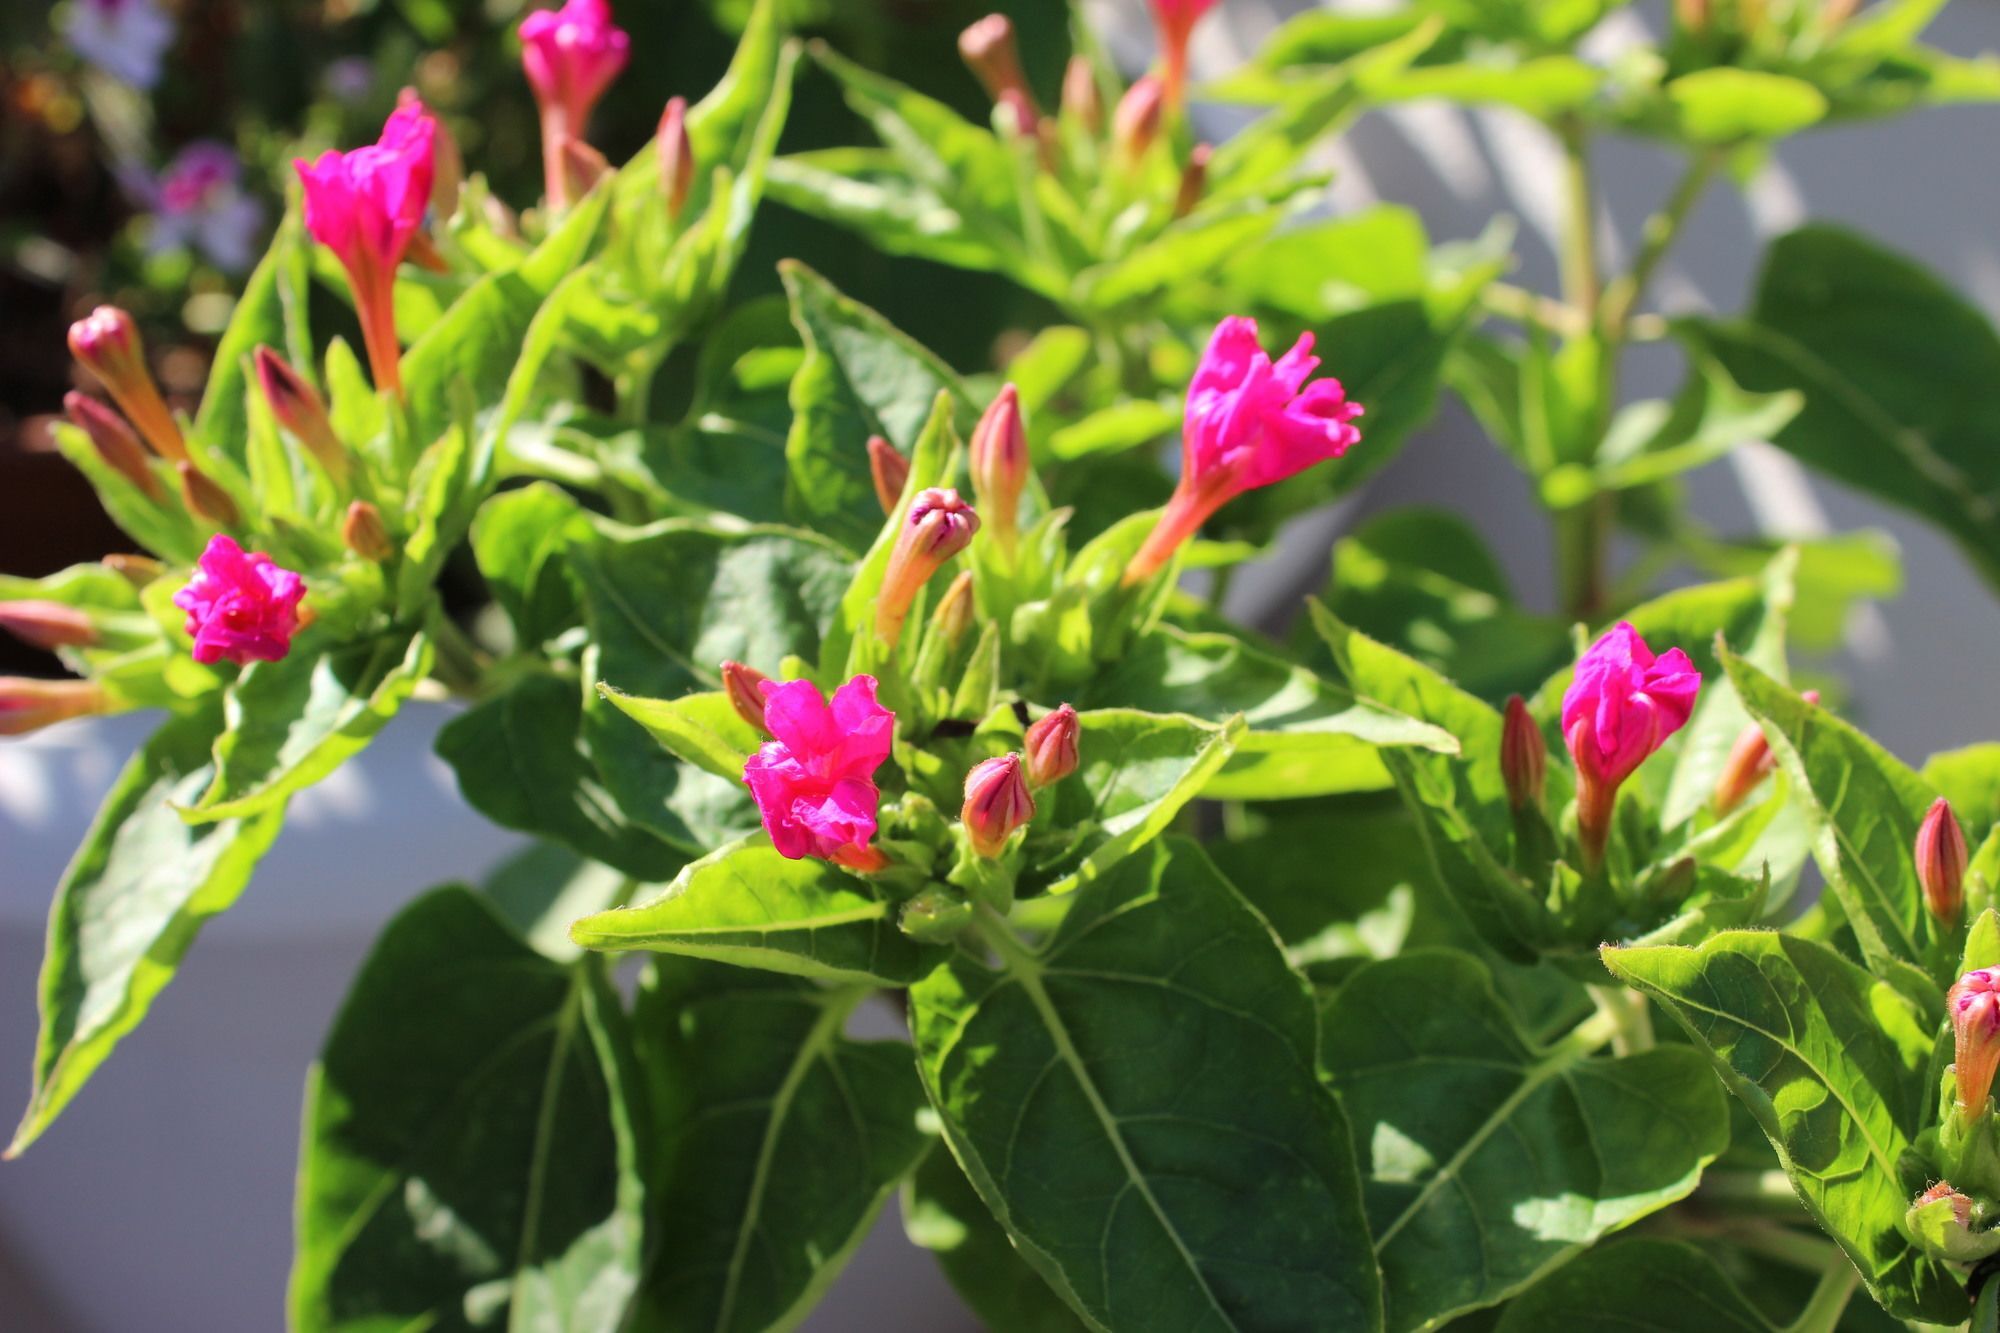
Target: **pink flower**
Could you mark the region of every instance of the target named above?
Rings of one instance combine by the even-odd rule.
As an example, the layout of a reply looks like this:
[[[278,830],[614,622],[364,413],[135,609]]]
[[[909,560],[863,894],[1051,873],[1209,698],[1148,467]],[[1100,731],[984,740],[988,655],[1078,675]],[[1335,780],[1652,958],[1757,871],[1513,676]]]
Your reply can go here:
[[[876,631],[886,644],[896,645],[915,596],[943,564],[965,550],[980,527],[980,515],[951,488],[928,488],[915,495],[887,561],[876,603]]]
[[[305,224],[312,237],[333,251],[347,271],[377,385],[400,393],[399,347],[393,321],[394,274],[423,223],[433,184],[436,122],[417,100],[408,99],[388,119],[377,143],[344,153],[329,149],[314,162],[294,161],[305,188]]]
[[[1579,828],[1587,868],[1601,864],[1618,786],[1690,718],[1702,680],[1687,655],[1677,647],[1656,658],[1630,623],[1619,622],[1584,653],[1564,697],[1561,718],[1563,735],[1577,767]]]
[[[582,135],[593,106],[628,62],[630,37],[612,23],[608,0],[567,0],[559,10],[538,10],[525,18],[519,28],[524,69],[540,108],[546,187],[551,204],[560,208],[569,201],[561,167],[564,141]]]
[[[1192,32],[1201,19],[1215,4],[1217,0],[1149,0],[1156,27],[1160,36],[1167,97],[1168,102],[1176,106],[1179,102],[1185,79],[1187,51]]]
[[[186,146],[155,181],[141,182],[137,192],[155,214],[149,245],[156,253],[196,247],[211,263],[228,272],[240,272],[250,266],[263,216],[262,207],[241,189],[241,163],[234,151],[217,142],[203,140]]]
[[[1364,409],[1348,401],[1338,380],[1307,381],[1321,363],[1311,352],[1314,335],[1307,333],[1275,364],[1261,348],[1256,320],[1241,316],[1225,318],[1215,330],[1190,385],[1185,408],[1181,477],[1159,524],[1125,571],[1128,586],[1150,576],[1221,506],[1245,491],[1279,482],[1317,463],[1339,458],[1361,438],[1352,422]]]
[[[262,552],[246,552],[228,535],[213,535],[189,584],[173,597],[174,605],[187,612],[186,630],[194,639],[193,657],[204,665],[226,660],[241,665],[254,661],[278,661],[286,656],[300,624],[299,605],[307,590],[300,574],[281,568]]]
[[[1979,969],[1964,974],[1947,992],[1947,1015],[1954,1029],[1954,1072],[1959,1109],[1977,1114],[1988,1100],[1996,1070],[2000,1070],[2000,969]]]
[[[1032,820],[1037,809],[1027,781],[1020,755],[1009,754],[976,764],[966,777],[961,819],[975,854],[990,859],[999,857],[1012,834]]]
[[[764,724],[774,737],[746,761],[744,775],[775,849],[787,859],[815,856],[857,869],[879,869],[886,861],[869,843],[876,831],[879,791],[872,776],[890,752],[896,716],[876,701],[876,678],[860,674],[837,689],[830,705],[811,681],[763,682]]]

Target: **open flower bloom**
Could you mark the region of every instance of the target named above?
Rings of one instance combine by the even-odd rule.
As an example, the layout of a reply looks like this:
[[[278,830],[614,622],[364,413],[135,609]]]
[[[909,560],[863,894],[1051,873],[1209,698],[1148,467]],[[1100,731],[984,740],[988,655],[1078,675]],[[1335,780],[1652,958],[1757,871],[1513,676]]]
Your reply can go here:
[[[1225,318],[1215,330],[1190,385],[1185,410],[1181,475],[1174,493],[1155,529],[1124,572],[1127,586],[1149,577],[1221,506],[1242,492],[1278,482],[1322,461],[1339,458],[1361,438],[1353,422],[1363,408],[1347,400],[1339,381],[1329,378],[1306,383],[1322,362],[1312,354],[1313,336],[1308,332],[1275,364],[1259,344],[1256,320],[1241,316]]]
[[[187,613],[186,630],[194,639],[194,660],[207,665],[224,659],[240,665],[255,661],[278,661],[286,656],[300,624],[299,607],[307,589],[300,575],[280,567],[262,552],[246,552],[231,537],[219,533],[211,538],[191,582],[173,597],[173,604]]]
[[[2000,969],[1978,969],[1963,974],[1947,993],[1947,1015],[1954,1030],[1954,1075],[1959,1109],[1976,1114],[1986,1106],[2000,1058]]]
[[[1617,790],[1631,773],[1689,720],[1702,679],[1685,653],[1676,647],[1656,657],[1630,623],[1620,622],[1596,641],[1579,660],[1572,683],[1565,693],[1561,716],[1563,734],[1578,773],[1578,820],[1586,865],[1592,869],[1601,864]]]
[[[1161,55],[1166,95],[1169,105],[1179,105],[1185,82],[1188,49],[1192,31],[1202,18],[1215,4],[1217,0],[1148,0],[1161,42]]]
[[[212,141],[198,141],[183,149],[156,180],[140,182],[136,192],[154,217],[148,246],[157,253],[194,248],[219,269],[235,274],[246,270],[253,260],[264,216],[260,204],[242,190],[240,160],[228,146]]]
[[[891,751],[895,715],[876,701],[877,679],[859,674],[835,691],[830,705],[811,681],[763,682],[764,724],[773,737],[745,762],[744,777],[759,808],[764,827],[778,853],[791,860],[813,855],[856,870],[878,870],[887,862],[870,843],[876,831],[880,794],[872,776]]]
[[[304,185],[304,221],[313,238],[333,251],[347,272],[377,388],[401,393],[398,341],[393,318],[394,275],[424,220],[433,184],[436,122],[418,102],[409,98],[388,119],[377,143],[347,152],[327,150],[314,162],[294,161]]]
[[[540,109],[546,187],[551,205],[560,208],[569,201],[562,160],[564,142],[582,135],[592,108],[629,60],[629,35],[612,23],[608,0],[567,0],[559,9],[534,11],[519,25],[523,65]]]
[[[172,44],[176,30],[174,20],[153,0],[73,0],[66,10],[62,36],[77,54],[115,79],[141,91],[151,90],[160,80],[164,54]]]

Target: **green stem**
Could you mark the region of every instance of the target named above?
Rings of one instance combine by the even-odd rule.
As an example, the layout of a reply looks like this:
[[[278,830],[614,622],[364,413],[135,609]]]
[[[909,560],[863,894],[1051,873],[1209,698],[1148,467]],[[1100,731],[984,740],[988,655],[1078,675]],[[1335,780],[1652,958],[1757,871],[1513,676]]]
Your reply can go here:
[[[1491,313],[1560,337],[1580,336],[1589,332],[1590,318],[1588,314],[1552,297],[1504,282],[1493,282],[1481,292],[1482,302]]]
[[[490,657],[446,614],[440,613],[434,617],[433,641],[436,649],[433,676],[454,693],[466,697],[476,697],[482,690]]]
[[[1790,1326],[1786,1333],[1833,1333],[1839,1324],[1859,1280],[1859,1273],[1844,1254],[1837,1253],[1828,1262],[1814,1291],[1799,1319]]]
[[[1666,204],[1646,222],[1642,231],[1641,248],[1631,270],[1609,286],[1604,296],[1601,321],[1608,340],[1616,344],[1625,340],[1635,313],[1656,273],[1722,163],[1721,151],[1707,148],[1694,157]]]
[[[1650,1049],[1656,1044],[1650,1010],[1643,994],[1620,987],[1591,985],[1586,988],[1600,1020],[1609,1028],[1609,1039],[1614,1055],[1623,1056]]]
[[[1601,298],[1601,279],[1596,240],[1595,198],[1589,156],[1589,135],[1582,121],[1571,116],[1555,127],[1562,145],[1565,164],[1565,193],[1568,212],[1561,256],[1563,291],[1568,304],[1582,311],[1596,311]]]
[[[644,427],[650,419],[650,404],[652,384],[660,362],[650,357],[635,357],[614,379],[617,418],[621,424],[634,427]]]

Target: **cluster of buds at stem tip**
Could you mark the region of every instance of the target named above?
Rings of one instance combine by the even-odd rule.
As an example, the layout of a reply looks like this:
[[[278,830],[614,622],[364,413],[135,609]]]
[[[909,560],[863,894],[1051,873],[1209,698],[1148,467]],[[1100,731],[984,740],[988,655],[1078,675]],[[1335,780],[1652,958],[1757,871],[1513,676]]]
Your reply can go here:
[[[1753,721],[1740,732],[1725,762],[1712,799],[1712,809],[1717,817],[1726,816],[1743,802],[1776,768],[1776,761],[1762,727]],[[1817,705],[1820,699],[1819,691],[1809,689],[1800,696],[1806,703]]]
[[[889,557],[877,603],[875,628],[880,638],[892,648],[899,641],[903,625],[919,591],[940,567],[967,547],[981,524],[977,513],[951,488],[929,488],[915,495]]]
[[[879,501],[885,514],[893,513],[899,504],[910,474],[910,462],[882,435],[871,435],[866,443],[871,477]]]
[[[146,449],[121,416],[92,397],[72,390],[64,398],[65,412],[71,422],[85,433],[100,458],[150,499],[157,502],[164,497],[164,489],[151,467]]]
[[[17,677],[0,677],[0,736],[23,735],[64,720],[106,712],[111,704],[103,687],[93,682],[78,680],[46,680]]]
[[[1979,969],[1963,974],[1947,993],[1947,1015],[1953,1027],[1954,1057],[1953,1067],[1957,1106],[1963,1112],[1976,1115],[1986,1108],[1996,1070],[2000,1065],[2000,969]]]
[[[1939,796],[1931,806],[1921,824],[1914,843],[1915,867],[1927,908],[1936,919],[1949,928],[1957,925],[1963,910],[1965,876],[1969,858],[1968,844],[1949,800]]]
[[[395,546],[380,509],[369,501],[357,500],[350,504],[343,518],[341,533],[343,544],[360,558],[375,563],[387,561],[395,552]]]
[[[768,735],[765,717],[765,694],[763,686],[772,682],[768,675],[737,661],[727,660],[721,664],[720,670],[723,692],[734,711],[755,730]]]
[[[1093,137],[1102,132],[1104,118],[1103,103],[1095,72],[1088,58],[1081,55],[1074,55],[1066,67],[1062,87],[1060,108],[1062,115]]]
[[[983,517],[1004,549],[1011,552],[1017,540],[1019,503],[1029,472],[1028,447],[1016,385],[1008,382],[985,410],[971,437],[969,447],[969,467],[975,495]]]
[[[686,99],[676,95],[667,102],[658,125],[655,143],[660,177],[660,187],[670,219],[678,220],[684,209],[693,185],[696,166],[691,142],[686,125]]]
[[[0,603],[0,628],[29,646],[48,651],[66,647],[90,647],[100,642],[101,636],[95,624],[86,612],[59,602],[44,600],[24,600]]]
[[[1164,117],[1165,97],[1163,85],[1155,75],[1145,75],[1136,81],[1120,100],[1113,117],[1113,145],[1118,162],[1127,171],[1134,170],[1157,138]]]
[[[346,485],[350,468],[349,454],[334,432],[326,405],[317,390],[271,347],[261,345],[255,349],[254,365],[261,390],[277,422],[300,441],[337,487]]]
[[[1521,695],[1515,694],[1508,699],[1505,707],[1500,755],[1502,774],[1511,807],[1517,811],[1538,808],[1543,798],[1547,765],[1547,751],[1541,732]]]
[[[177,461],[187,457],[187,450],[179,428],[147,366],[141,339],[130,314],[119,308],[101,304],[87,317],[72,324],[68,333],[68,344],[77,362],[98,379],[139,433],[161,457]]]
[[[1079,742],[1080,724],[1077,712],[1070,704],[1065,703],[1038,720],[1027,729],[1024,741],[1027,781],[1031,788],[1040,789],[1054,784],[1074,773],[1079,763]]]
[[[1010,754],[978,763],[967,776],[961,817],[974,853],[987,859],[998,858],[1012,834],[1032,820],[1036,809],[1020,755]]]

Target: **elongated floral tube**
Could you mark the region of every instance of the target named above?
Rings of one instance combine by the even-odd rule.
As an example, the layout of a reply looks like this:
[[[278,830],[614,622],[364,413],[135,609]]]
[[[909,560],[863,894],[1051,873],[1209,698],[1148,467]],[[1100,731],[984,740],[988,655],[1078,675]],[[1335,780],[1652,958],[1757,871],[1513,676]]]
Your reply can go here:
[[[1363,408],[1348,401],[1339,381],[1330,378],[1307,382],[1321,363],[1312,353],[1313,335],[1307,332],[1275,364],[1260,346],[1256,321],[1232,316],[1218,324],[1189,386],[1184,417],[1181,473],[1174,492],[1156,526],[1126,568],[1122,580],[1127,587],[1151,577],[1222,506],[1243,492],[1280,481],[1318,463],[1340,457],[1361,438],[1353,422]]]
[[[1947,1015],[1952,1025],[1954,1037],[1954,1076],[1958,1109],[1976,1115],[1987,1106],[1996,1070],[2000,1068],[2000,969],[1978,969],[1963,974],[1947,993]]]
[[[239,526],[242,517],[240,508],[228,492],[190,461],[182,460],[176,464],[183,504],[190,514],[201,521],[215,527],[225,528]]]
[[[435,121],[418,102],[405,102],[389,117],[376,144],[344,152],[327,150],[312,164],[300,159],[294,163],[304,186],[304,219],[308,232],[337,256],[348,276],[376,388],[401,396],[400,345],[395,326],[393,300],[395,273],[423,222],[433,181]]]
[[[1503,779],[1512,808],[1518,811],[1539,806],[1542,801],[1546,778],[1547,750],[1540,730],[1521,695],[1511,695],[1505,706],[1500,757]]]
[[[1762,727],[1753,721],[1740,732],[1726,759],[1711,801],[1712,808],[1717,817],[1725,816],[1739,806],[1776,769],[1776,761]],[[1808,690],[1800,696],[1808,703],[1818,704],[1819,691]]]
[[[102,637],[90,616],[81,609],[49,600],[29,599],[0,603],[0,628],[22,642],[45,651],[66,647],[86,647],[96,645]]]
[[[363,559],[375,563],[385,562],[395,554],[396,548],[381,510],[372,503],[362,499],[351,502],[343,518],[341,529],[342,540],[347,549]]]
[[[111,702],[102,686],[86,680],[47,680],[19,677],[0,677],[0,736],[24,735],[64,720],[107,712]]]
[[[743,772],[774,848],[788,860],[812,856],[863,871],[883,868],[887,861],[873,845],[880,796],[873,775],[891,751],[896,716],[876,701],[877,680],[862,674],[840,686],[830,703],[810,681],[763,682],[764,725],[773,738],[748,759]]]
[[[292,434],[318,462],[337,487],[347,485],[351,462],[348,451],[335,434],[326,405],[316,389],[273,349],[260,344],[254,351],[254,364],[259,386],[277,422]]]
[[[696,167],[692,145],[686,123],[686,99],[677,95],[667,102],[658,125],[655,143],[660,176],[660,186],[669,218],[677,220],[684,210],[694,182]]]
[[[720,674],[724,693],[735,712],[747,723],[759,732],[770,734],[765,720],[764,686],[775,684],[767,674],[732,659],[721,663]]]
[[[142,342],[132,317],[119,307],[101,305],[85,318],[69,326],[68,344],[77,361],[97,378],[146,442],[161,456],[175,462],[188,457],[182,434],[146,363]]]
[[[1036,808],[1019,755],[1011,754],[978,763],[967,776],[961,818],[975,854],[989,859],[999,857],[1011,835],[1033,818]]]
[[[1079,763],[1080,718],[1075,709],[1068,703],[1064,703],[1028,727],[1023,746],[1027,779],[1031,789],[1040,789],[1060,781],[1075,772]]]
[[[264,552],[247,552],[228,535],[218,534],[211,539],[190,582],[173,597],[173,604],[187,614],[186,631],[194,640],[193,657],[205,665],[225,660],[241,665],[256,661],[279,661],[287,655],[301,622],[299,608],[307,588],[301,575],[276,565]]]
[[[1965,877],[1969,859],[1968,845],[1961,826],[1948,799],[1939,796],[1932,804],[1920,826],[1913,848],[1916,871],[1927,908],[1936,919],[1948,927],[1957,926],[1963,911]]]
[[[545,185],[551,207],[562,209],[571,201],[564,161],[564,143],[584,136],[592,108],[629,61],[630,37],[612,22],[608,0],[568,0],[558,9],[533,11],[519,25],[523,67],[540,109]]]
[[[960,572],[950,583],[932,611],[930,633],[939,639],[946,650],[954,649],[970,628],[975,618],[974,576],[970,570]]]
[[[1112,139],[1115,157],[1123,170],[1134,171],[1157,138],[1164,117],[1165,101],[1163,84],[1156,76],[1146,75],[1136,80],[1121,98],[1113,114]]]
[[[980,527],[979,515],[950,488],[933,488],[920,492],[913,500],[889,557],[877,601],[875,629],[882,640],[892,647],[897,643],[914,598],[939,567],[964,550]]]
[[[959,54],[996,104],[1009,94],[1021,96],[1033,107],[1033,99],[1019,57],[1015,31],[1011,20],[1004,14],[994,13],[974,22],[962,31],[958,40]]]
[[[1192,31],[1217,0],[1148,0],[1161,46],[1162,81],[1167,105],[1176,109],[1183,101],[1187,69],[1187,57]]]
[[[1066,67],[1062,86],[1060,114],[1093,137],[1102,132],[1104,120],[1103,99],[1094,70],[1088,58],[1082,55],[1073,55]]]
[[[1676,647],[1656,657],[1630,623],[1620,622],[1596,641],[1579,660],[1573,681],[1564,696],[1561,718],[1564,738],[1576,766],[1579,837],[1585,870],[1594,871],[1603,865],[1618,788],[1642,763],[1689,720],[1702,679],[1685,653]]]
[[[166,492],[152,469],[146,449],[137,436],[117,412],[86,394],[71,390],[64,398],[65,412],[71,422],[85,433],[101,459],[152,500],[162,500]]]
[[[879,502],[885,513],[893,513],[898,505],[910,474],[910,461],[882,435],[871,435],[867,442],[871,479]]]
[[[1030,471],[1028,447],[1016,385],[1006,383],[983,413],[970,438],[968,456],[973,488],[983,522],[988,525],[1004,550],[1011,552],[1017,543],[1020,500]]]

